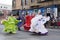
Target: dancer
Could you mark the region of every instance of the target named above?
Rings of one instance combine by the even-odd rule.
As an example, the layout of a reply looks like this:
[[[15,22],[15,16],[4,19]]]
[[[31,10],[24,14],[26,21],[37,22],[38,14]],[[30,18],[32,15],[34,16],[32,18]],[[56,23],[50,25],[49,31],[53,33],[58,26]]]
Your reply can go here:
[[[19,19],[20,23],[19,21],[17,25],[18,27],[19,32],[21,29],[19,28],[23,26],[25,21],[24,14],[20,15],[19,15],[17,19],[18,21]]]
[[[11,13],[11,17],[10,15],[7,19],[3,20],[2,19],[2,23],[5,27],[4,28],[4,32],[11,33],[16,33],[16,32],[18,29],[16,24],[20,21],[16,20],[16,17],[15,19]]]
[[[30,28],[30,21],[31,19],[30,14],[29,16],[27,12],[25,18],[25,23],[24,27],[25,31],[28,31]]]
[[[35,16],[31,21],[31,27],[29,31],[32,32],[42,35],[46,35],[48,32],[49,31],[45,28],[44,23],[46,23],[46,21],[47,21],[45,17],[44,17],[40,14],[40,10],[38,13],[39,14]]]
[[[30,15],[27,13],[26,14],[25,19],[26,17],[25,22],[24,28],[27,32],[30,28],[31,22],[31,20],[35,15],[34,14]]]

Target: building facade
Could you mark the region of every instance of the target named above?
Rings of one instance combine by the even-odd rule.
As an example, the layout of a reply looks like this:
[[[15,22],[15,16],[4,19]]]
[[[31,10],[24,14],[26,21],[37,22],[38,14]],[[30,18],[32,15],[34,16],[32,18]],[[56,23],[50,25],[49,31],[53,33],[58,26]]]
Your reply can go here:
[[[37,8],[40,7],[38,8],[43,7],[54,5],[56,5],[60,4],[60,0],[13,0],[12,2],[13,6],[12,4],[13,10],[16,9],[28,9],[33,8]]]
[[[27,11],[31,13],[33,12],[31,11],[36,11],[37,13],[37,10],[41,10],[41,11],[44,16],[44,13],[50,13],[52,16],[52,12],[56,19],[57,16],[60,16],[59,12],[60,14],[60,9],[59,11],[60,7],[60,0],[13,0],[12,3],[13,4],[12,6],[13,12],[14,10],[16,15],[16,13],[20,13],[21,15],[21,10],[25,11],[23,12]]]

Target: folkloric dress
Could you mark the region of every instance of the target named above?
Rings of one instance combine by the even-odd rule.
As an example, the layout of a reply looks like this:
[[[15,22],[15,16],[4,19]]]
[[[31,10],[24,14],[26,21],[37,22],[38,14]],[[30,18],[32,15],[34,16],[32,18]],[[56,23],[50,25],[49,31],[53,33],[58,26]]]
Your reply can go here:
[[[45,28],[44,23],[46,23],[47,19],[46,21],[46,18],[41,15],[38,15],[34,17],[31,21],[31,27],[29,31],[32,32],[34,32],[42,34],[45,34],[49,31]]]
[[[24,24],[24,28],[27,32],[30,28],[31,22],[31,20],[33,17],[34,16],[26,15],[25,26]]]
[[[4,32],[11,33],[16,33],[16,32],[18,29],[16,24],[19,22],[17,19],[11,16],[10,17],[9,15],[8,20],[2,20],[2,24],[6,27],[4,27]]]

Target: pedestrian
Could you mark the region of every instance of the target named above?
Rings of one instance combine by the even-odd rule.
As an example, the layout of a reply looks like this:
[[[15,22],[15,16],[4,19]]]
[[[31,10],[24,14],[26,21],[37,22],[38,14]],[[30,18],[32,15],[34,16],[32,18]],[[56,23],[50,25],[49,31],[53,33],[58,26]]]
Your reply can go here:
[[[49,20],[50,22],[50,13],[47,13],[47,15],[45,15],[47,21],[46,22],[44,25],[46,26],[44,27],[49,27],[50,23]]]

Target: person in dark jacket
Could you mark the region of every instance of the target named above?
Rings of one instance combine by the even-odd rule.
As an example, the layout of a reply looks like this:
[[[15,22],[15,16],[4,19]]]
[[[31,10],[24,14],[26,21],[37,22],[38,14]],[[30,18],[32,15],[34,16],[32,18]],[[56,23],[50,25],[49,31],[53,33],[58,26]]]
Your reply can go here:
[[[18,27],[19,32],[20,30],[20,26],[21,28],[24,24],[24,19],[25,21],[24,16],[23,14],[21,15],[19,15],[17,19],[17,20],[21,20],[20,21],[17,25]]]

